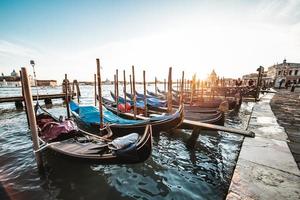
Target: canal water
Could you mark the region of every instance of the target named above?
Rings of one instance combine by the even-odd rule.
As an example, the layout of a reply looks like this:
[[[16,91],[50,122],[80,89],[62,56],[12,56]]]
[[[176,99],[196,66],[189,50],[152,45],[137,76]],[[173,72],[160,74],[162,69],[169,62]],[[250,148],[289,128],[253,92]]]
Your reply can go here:
[[[116,200],[125,199],[210,199],[216,200],[225,198],[227,193],[242,141],[243,137],[227,133],[206,131],[202,133],[197,142],[195,147],[192,151],[186,147],[186,142],[192,132],[185,130],[180,130],[169,133],[162,133],[159,138],[154,138],[154,142],[152,155],[146,162],[138,164],[105,165],[81,163],[62,158],[49,151],[45,151],[43,155],[45,167],[44,174],[39,174],[36,165],[29,131],[28,131],[25,112],[16,110],[13,103],[0,104],[0,199],[100,199],[112,199]],[[226,125],[233,127],[246,128],[253,104],[249,103],[243,103],[238,113],[227,114]],[[81,104],[93,105],[93,86],[81,86]],[[62,100],[53,100],[53,106],[48,110],[55,115],[66,115],[66,109],[63,105]],[[20,95],[20,88],[0,88],[0,97]],[[55,88],[39,88],[39,94],[48,94],[61,92],[61,87]],[[109,91],[114,88],[105,85],[103,89],[104,96],[109,96]],[[138,84],[138,90],[142,91],[142,86]],[[153,91],[153,86],[148,86],[148,89]]]

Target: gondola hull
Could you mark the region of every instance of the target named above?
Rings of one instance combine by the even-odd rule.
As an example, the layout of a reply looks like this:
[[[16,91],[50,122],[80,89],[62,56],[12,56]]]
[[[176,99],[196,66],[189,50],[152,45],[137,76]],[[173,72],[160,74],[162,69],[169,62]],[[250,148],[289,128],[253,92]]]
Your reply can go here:
[[[125,148],[113,151],[107,148],[107,144],[103,142],[99,142],[99,139],[96,140],[91,136],[84,138],[86,132],[82,130],[78,129],[77,132],[73,133],[73,136],[66,139],[59,140],[55,141],[45,141],[41,136],[41,131],[39,134],[39,140],[45,143],[48,149],[52,151],[60,156],[65,157],[69,159],[101,164],[115,164],[132,163],[136,163],[143,162],[148,159],[151,154],[152,150],[152,130],[151,125],[147,125],[149,126],[144,127],[144,131],[139,135],[139,139],[135,144]],[[38,125],[41,130],[39,123],[43,118],[47,117],[48,119],[52,118],[54,122],[58,122],[58,119],[54,117],[46,111],[46,114],[37,115],[37,119]],[[114,134],[112,139],[117,138]],[[82,138],[87,139],[82,142]],[[81,137],[81,142],[79,142],[80,140]]]

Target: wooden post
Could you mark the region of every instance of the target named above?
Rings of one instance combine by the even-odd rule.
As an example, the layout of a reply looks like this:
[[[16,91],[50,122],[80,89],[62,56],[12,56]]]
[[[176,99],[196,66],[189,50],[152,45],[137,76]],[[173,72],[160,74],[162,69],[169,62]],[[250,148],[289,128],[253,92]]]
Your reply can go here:
[[[168,112],[171,112],[172,110],[172,67],[169,68],[168,83],[168,96],[167,94],[168,98]]]
[[[144,115],[147,116],[147,103],[146,88],[146,81],[145,74],[145,70],[143,70],[143,77],[144,91]]]
[[[118,82],[119,82],[118,79],[118,69],[116,69],[116,94],[115,92],[116,98],[117,111],[117,115],[119,115],[119,111],[118,107],[119,103],[119,89],[118,85],[119,87]]]
[[[129,76],[130,80],[130,89],[131,97],[133,95],[132,90],[132,76],[131,75]]]
[[[124,69],[123,71],[123,83],[124,81],[123,85],[124,84],[123,88],[124,86],[123,90],[124,94],[124,98],[125,102],[124,101],[125,113],[127,109],[127,105],[126,102],[127,104],[126,95],[126,73]]]
[[[184,83],[185,92],[187,92],[187,80],[185,78]]]
[[[166,79],[164,79],[164,92],[166,92]]]
[[[24,91],[23,80],[21,79],[23,79],[21,71],[19,71],[20,75],[21,83],[21,87],[23,99],[25,98]],[[24,99],[25,111],[27,120],[27,124],[30,129],[29,119],[27,109],[26,102]]]
[[[180,105],[183,104],[183,96],[184,82],[184,71],[182,71],[181,87],[180,90]]]
[[[137,110],[136,105],[136,99],[135,84],[135,78],[134,67],[132,64],[132,84],[133,94],[134,108],[134,119],[136,119]]]
[[[79,82],[76,80],[75,79],[76,83],[75,81],[76,85],[76,92],[78,104],[80,103],[80,98],[81,94],[79,86]]]
[[[97,87],[96,74],[94,74],[94,103],[96,107],[97,105]]]
[[[194,148],[195,145],[199,136],[201,129],[199,128],[194,128],[190,137],[187,142],[187,147],[190,148]]]
[[[201,101],[203,101],[204,87],[204,81],[202,79],[201,84]]]
[[[116,75],[114,75],[114,90],[115,100],[114,98],[115,102],[117,102],[117,98],[116,89]]]
[[[65,86],[66,90],[65,95],[65,99],[67,111],[67,117],[70,118],[70,114],[69,101],[69,93],[68,95],[69,90],[68,92],[69,82],[67,78],[67,74],[65,74]]]
[[[176,90],[178,93],[179,89],[179,82],[177,78],[176,85]]]
[[[24,97],[26,104],[26,108],[28,115],[29,123],[32,136],[33,146],[35,157],[37,163],[38,169],[42,169],[43,166],[42,159],[40,152],[36,150],[39,150],[39,145],[38,132],[36,118],[34,110],[32,94],[31,92],[29,80],[27,73],[27,71],[25,67],[23,67],[22,69],[21,67],[22,80],[22,84],[24,88]]]
[[[256,102],[259,98],[260,88],[261,90],[262,77],[264,69],[261,65],[257,70],[258,72],[257,86],[256,91],[255,100]]]
[[[195,83],[196,75],[194,74],[191,81],[190,86],[190,104],[191,106],[193,102],[194,90]]]
[[[157,96],[157,77],[155,77],[155,93]]]
[[[103,115],[102,100],[102,92],[101,83],[102,85],[101,80],[100,64],[99,58],[96,59],[97,69],[97,75],[98,89],[99,99],[98,97],[99,104],[100,120],[100,129],[104,128],[103,127]]]

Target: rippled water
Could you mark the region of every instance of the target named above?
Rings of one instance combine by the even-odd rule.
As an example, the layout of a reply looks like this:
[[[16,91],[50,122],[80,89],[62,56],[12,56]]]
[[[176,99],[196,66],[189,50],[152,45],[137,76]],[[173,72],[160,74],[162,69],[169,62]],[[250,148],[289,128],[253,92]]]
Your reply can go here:
[[[50,151],[45,151],[43,155],[45,167],[43,175],[38,173],[32,149],[32,144],[27,126],[26,117],[24,111],[16,111],[13,103],[0,104],[0,199],[181,199],[225,199],[243,137],[226,133],[206,131],[201,134],[193,150],[186,148],[186,142],[190,135],[191,131],[177,130],[171,133],[162,133],[159,138],[154,138],[154,142],[152,155],[146,162],[132,165],[97,165],[81,163],[63,158]],[[227,116],[226,124],[229,126],[245,128],[252,108],[252,103],[243,103],[239,113],[232,113]],[[85,104],[93,104],[93,86],[81,86],[82,95],[81,102]],[[53,107],[48,110],[56,115],[65,114],[65,108],[62,104],[62,100],[53,100]],[[12,96],[20,94],[20,88],[0,88],[0,97],[7,96]],[[39,93],[55,93],[60,92],[61,88],[40,88]],[[107,97],[112,86],[104,86],[104,93]]]

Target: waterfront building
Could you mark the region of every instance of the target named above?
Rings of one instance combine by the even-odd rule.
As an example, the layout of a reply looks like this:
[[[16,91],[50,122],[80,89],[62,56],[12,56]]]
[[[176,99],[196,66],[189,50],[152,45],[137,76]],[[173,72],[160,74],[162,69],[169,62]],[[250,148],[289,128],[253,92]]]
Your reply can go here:
[[[5,76],[2,72],[2,75],[0,77],[0,87],[20,87],[21,85],[21,80],[19,75],[17,74],[15,70],[13,70],[10,76]]]
[[[267,77],[271,79],[272,79],[273,82],[275,87],[279,87],[280,82],[282,82],[282,87],[287,82],[300,84],[300,63],[290,63],[285,60],[287,59],[284,59],[282,63],[278,64],[275,64],[269,67],[268,66]]]
[[[56,87],[57,85],[57,81],[55,80],[37,80],[37,86],[41,86],[46,87],[50,86],[51,87]]]

